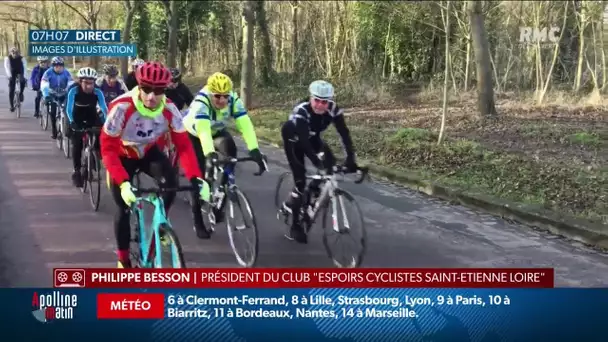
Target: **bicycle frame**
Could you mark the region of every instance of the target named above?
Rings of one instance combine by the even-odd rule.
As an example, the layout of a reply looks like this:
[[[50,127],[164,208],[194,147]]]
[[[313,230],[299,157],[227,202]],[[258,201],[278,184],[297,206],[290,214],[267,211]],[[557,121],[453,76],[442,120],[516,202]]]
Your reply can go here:
[[[159,229],[161,225],[165,225],[170,228],[172,228],[166,217],[166,213],[164,207],[164,203],[161,197],[154,193],[142,197],[138,197],[132,208],[132,212],[137,214],[139,230],[139,242],[141,253],[141,263],[143,268],[152,268],[152,265],[162,267],[161,253],[155,253],[154,260],[151,260],[151,252],[161,250],[161,243],[159,233]],[[154,212],[152,222],[153,241],[146,231],[143,203],[148,203],[154,206]]]

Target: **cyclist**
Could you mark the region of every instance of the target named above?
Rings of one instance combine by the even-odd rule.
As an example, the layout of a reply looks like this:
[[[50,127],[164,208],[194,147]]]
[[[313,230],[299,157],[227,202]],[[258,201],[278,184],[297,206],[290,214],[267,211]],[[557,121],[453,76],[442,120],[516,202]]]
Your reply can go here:
[[[16,78],[19,74],[20,78],[20,102],[24,102],[24,91],[26,84],[26,73],[27,69],[26,64],[26,60],[21,56],[19,50],[15,47],[11,47],[9,55],[5,58],[4,65],[6,74],[9,79],[9,97],[10,109],[13,113],[15,109],[14,102],[14,95],[16,82]]]
[[[179,69],[175,68],[171,68],[172,80],[168,87],[166,92],[166,96],[173,102],[180,111],[184,110],[184,108],[190,105],[194,99],[193,95],[189,89],[185,84],[181,82],[181,73]]]
[[[200,190],[192,194],[192,211],[194,218],[194,227],[198,234],[204,228],[199,200],[209,201],[209,186],[202,178],[202,174],[197,164],[195,154],[181,120],[181,116],[175,105],[166,101],[164,92],[171,79],[171,72],[159,62],[146,62],[137,69],[136,75],[139,86],[110,103],[110,111],[101,133],[101,149],[102,159],[107,170],[111,181],[111,192],[117,207],[117,214],[115,220],[115,231],[117,242],[118,268],[127,268],[131,266],[129,258],[130,234],[130,207],[136,200],[130,181],[137,171],[141,170],[158,179],[162,179],[160,186],[174,187],[178,185],[178,179],[167,157],[161,152],[156,143],[157,139],[163,136],[167,131],[171,131],[171,138],[176,148],[181,165],[191,183]],[[165,193],[164,198],[165,209],[168,214],[176,193]],[[205,229],[203,234],[209,234]]]
[[[281,132],[285,152],[294,180],[295,186],[289,198],[283,205],[284,209],[292,213],[292,223],[290,231],[290,237],[300,243],[307,243],[307,236],[299,221],[299,215],[301,204],[301,197],[306,185],[304,156],[308,157],[317,168],[331,172],[335,160],[331,151],[321,138],[321,134],[332,122],[340,136],[346,152],[346,161],[344,166],[350,173],[357,170],[353,145],[349,130],[346,125],[342,109],[333,101],[334,89],[330,83],[322,80],[318,80],[311,83],[309,87],[309,98],[295,106],[287,122],[283,124]],[[323,153],[323,160],[319,157]]]
[[[71,85],[67,94],[66,112],[70,125],[70,133],[73,149],[72,159],[73,163],[72,183],[77,187],[83,187],[83,182],[81,168],[81,161],[83,146],[83,132],[74,132],[74,130],[102,126],[108,111],[103,93],[100,89],[95,87],[95,82],[98,75],[96,71],[89,67],[84,67],[77,72],[78,82]],[[97,106],[101,108],[102,118],[97,114]],[[100,146],[95,146],[96,150]]]
[[[52,139],[57,139],[57,131],[56,124],[58,107],[55,102],[51,101],[54,94],[51,94],[51,91],[62,90],[66,89],[73,83],[71,73],[64,68],[64,60],[60,57],[54,57],[51,61],[52,68],[49,68],[43,75],[41,81],[41,89],[44,99],[48,104],[50,101],[51,111],[51,117]],[[65,99],[65,95],[57,99],[58,100],[62,101]]]
[[[144,64],[144,60],[138,58],[133,60],[131,64],[132,68],[132,71],[127,74],[125,78],[125,83],[128,90],[132,90],[134,88],[138,85],[136,77],[136,71],[138,67]]]
[[[34,117],[39,117],[40,113],[40,101],[42,98],[42,94],[40,90],[40,85],[42,77],[45,72],[49,67],[49,57],[44,56],[37,57],[38,64],[33,68],[30,79],[30,83],[33,90],[37,92],[37,95],[35,99],[35,112]]]
[[[214,145],[218,147],[221,153],[228,157],[237,157],[237,147],[231,135],[226,129],[227,120],[231,117],[235,120],[236,126],[242,135],[251,156],[258,164],[260,169],[264,169],[263,156],[259,150],[258,143],[254,128],[243,102],[233,90],[232,82],[228,76],[218,72],[209,77],[206,86],[201,89],[195,98],[183,120],[185,126],[188,131],[198,159],[201,170],[205,170],[205,161],[214,162],[218,158]],[[223,218],[223,202],[219,209],[214,211],[216,222],[221,222]],[[226,183],[227,179],[222,177],[222,185]]]
[[[118,76],[119,72],[116,66],[111,64],[107,64],[103,66],[104,76],[97,78],[96,82],[96,86],[100,88],[104,96],[106,103],[109,103],[116,98],[124,93],[129,92],[125,84]]]

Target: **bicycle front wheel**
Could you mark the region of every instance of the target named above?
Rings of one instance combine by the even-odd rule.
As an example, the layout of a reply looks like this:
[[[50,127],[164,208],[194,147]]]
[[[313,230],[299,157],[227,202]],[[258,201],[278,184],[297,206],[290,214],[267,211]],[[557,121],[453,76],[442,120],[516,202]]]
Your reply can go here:
[[[56,143],[59,150],[62,150],[63,148],[63,137],[64,133],[62,129],[62,127],[61,120],[59,119],[56,120],[57,134]]]
[[[100,203],[101,181],[101,168],[99,159],[96,151],[92,150],[93,151],[89,151],[87,161],[87,177],[86,181],[89,185],[89,196],[91,205],[94,211],[98,211]]]
[[[248,198],[239,188],[233,188],[228,195],[228,201],[226,211],[226,224],[231,247],[239,265],[243,267],[253,267],[257,260],[259,245],[258,231],[255,216]],[[249,239],[245,239],[244,243],[240,243],[240,237],[247,234],[251,235]],[[236,219],[240,215],[241,219]]]
[[[343,268],[355,268],[360,266],[363,260],[366,250],[366,229],[363,214],[357,202],[351,194],[341,189],[336,189],[334,197],[327,201],[323,213],[323,243],[326,250],[327,254],[332,260],[335,266]],[[355,250],[351,253],[345,256],[341,256],[332,250],[332,237],[336,235],[336,241],[339,242],[346,239],[347,245],[355,245]],[[356,231],[356,226],[360,227],[359,232]],[[335,248],[338,250],[343,250],[346,248]],[[348,208],[351,208],[350,213],[347,213]]]
[[[155,264],[155,268],[186,268],[186,264],[184,258],[181,244],[173,229],[164,224],[159,227],[158,232],[161,238],[161,265]]]
[[[65,132],[69,130],[67,122],[67,121],[64,116],[61,121],[62,123],[62,130],[63,148],[64,154],[66,158],[70,158],[70,153],[71,147],[70,140]]]
[[[17,118],[20,118],[21,116],[21,105],[20,96],[18,92],[15,92],[15,96],[14,103],[16,107]]]

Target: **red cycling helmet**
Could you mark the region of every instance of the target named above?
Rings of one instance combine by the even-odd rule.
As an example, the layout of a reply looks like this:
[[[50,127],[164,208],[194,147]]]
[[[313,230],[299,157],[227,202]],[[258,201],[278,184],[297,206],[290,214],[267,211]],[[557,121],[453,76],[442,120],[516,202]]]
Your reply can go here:
[[[140,86],[147,86],[157,88],[165,88],[171,83],[172,77],[170,70],[165,67],[162,63],[158,62],[146,62],[138,68],[136,72],[136,80]]]

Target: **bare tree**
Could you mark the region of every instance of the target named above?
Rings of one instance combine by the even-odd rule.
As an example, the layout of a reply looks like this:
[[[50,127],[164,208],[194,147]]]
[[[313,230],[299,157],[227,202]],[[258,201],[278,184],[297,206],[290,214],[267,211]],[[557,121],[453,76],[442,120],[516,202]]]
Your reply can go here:
[[[497,114],[495,107],[491,64],[488,37],[485,27],[484,18],[482,11],[482,1],[468,0],[468,11],[470,22],[472,39],[476,65],[478,100],[479,115],[483,117]]]
[[[242,23],[243,35],[241,77],[241,86],[240,95],[246,107],[251,106],[253,81],[254,33],[254,23],[255,19],[254,14],[256,4],[254,0],[248,0],[243,3]]]
[[[88,26],[90,30],[97,30],[98,22],[98,18],[101,7],[101,1],[98,5],[94,0],[81,1],[85,4],[85,10],[83,11],[75,7],[67,1],[63,0],[61,2],[82,18]],[[99,60],[98,56],[90,56],[90,63],[96,70],[99,66]]]
[[[126,12],[126,16],[122,32],[123,37],[122,38],[124,44],[130,43],[131,39],[131,30],[135,13],[143,4],[141,1],[133,0],[123,0],[123,5]],[[124,56],[121,60],[121,75],[126,76],[128,72],[128,68],[129,58]]]
[[[168,41],[168,47],[166,65],[169,67],[177,67],[177,52],[178,48],[177,41],[179,27],[178,14],[179,1],[175,0],[163,0],[162,2],[165,8],[165,11],[167,15]]]

